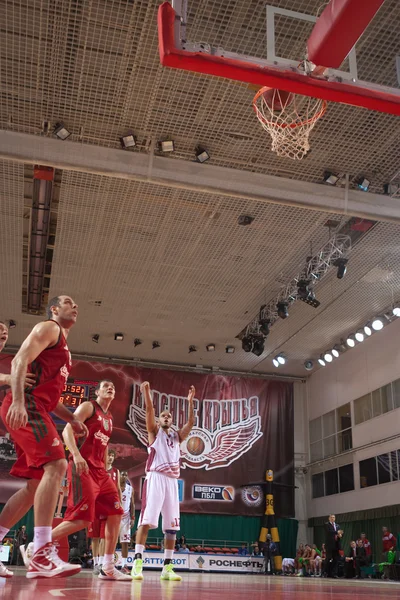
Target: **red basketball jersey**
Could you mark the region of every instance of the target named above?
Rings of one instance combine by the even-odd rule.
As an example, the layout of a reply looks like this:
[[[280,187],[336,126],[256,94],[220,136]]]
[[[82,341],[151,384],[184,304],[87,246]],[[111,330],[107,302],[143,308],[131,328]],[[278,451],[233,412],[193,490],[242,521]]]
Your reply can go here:
[[[55,345],[44,350],[38,356],[28,367],[28,371],[36,376],[36,385],[25,388],[25,392],[26,396],[33,396],[35,400],[42,406],[45,411],[52,412],[56,407],[72,367],[71,355],[67,343],[60,326],[60,332],[59,339]]]
[[[118,482],[118,469],[114,467],[110,468],[112,469],[107,470],[107,472],[116,486],[117,488]]]
[[[100,405],[95,401],[89,401],[93,408],[93,413],[91,417],[84,422],[88,429],[88,434],[79,449],[82,456],[91,467],[105,469],[105,452],[111,436],[113,424],[111,412],[104,412]]]

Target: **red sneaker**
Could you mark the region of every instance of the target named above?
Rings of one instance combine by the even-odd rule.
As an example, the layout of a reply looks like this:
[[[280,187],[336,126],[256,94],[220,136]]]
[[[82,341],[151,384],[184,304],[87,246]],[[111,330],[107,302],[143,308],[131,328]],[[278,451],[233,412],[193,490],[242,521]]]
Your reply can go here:
[[[82,570],[80,565],[70,564],[63,561],[59,558],[57,551],[53,543],[49,542],[43,546],[35,553],[33,555],[29,565],[26,577],[30,579],[41,578],[64,577],[73,575],[78,573]]]

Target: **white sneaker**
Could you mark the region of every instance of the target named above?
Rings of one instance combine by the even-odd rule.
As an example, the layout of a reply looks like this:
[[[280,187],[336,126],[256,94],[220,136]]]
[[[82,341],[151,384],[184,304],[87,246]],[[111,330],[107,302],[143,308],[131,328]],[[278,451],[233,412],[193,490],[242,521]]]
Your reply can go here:
[[[27,545],[26,549],[24,545],[21,545],[19,548],[25,566],[28,570],[34,551],[33,550],[34,546],[33,542],[31,542]]]
[[[104,565],[102,568],[98,577],[100,579],[105,580],[128,581],[132,581],[132,579],[131,575],[126,574],[122,572],[115,568],[114,564],[110,570],[106,569],[104,569]]]
[[[6,578],[10,578],[13,576],[13,572],[8,569],[7,568],[0,560],[0,577]]]
[[[34,554],[30,562],[26,576],[29,579],[60,577],[70,576],[79,573],[81,570],[81,566],[64,562],[59,557],[56,549],[52,542],[49,542],[37,550]]]

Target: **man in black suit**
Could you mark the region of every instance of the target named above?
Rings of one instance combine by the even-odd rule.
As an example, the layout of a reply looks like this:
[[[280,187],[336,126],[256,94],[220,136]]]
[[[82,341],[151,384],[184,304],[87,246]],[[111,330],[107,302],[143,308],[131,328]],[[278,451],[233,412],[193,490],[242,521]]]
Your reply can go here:
[[[346,567],[345,571],[346,573],[346,577],[351,579],[355,577],[356,573],[356,567],[357,547],[356,542],[352,541],[350,545],[350,549],[348,554],[345,559]]]
[[[335,521],[335,515],[331,514],[328,519],[328,521],[325,525],[325,543],[326,551],[325,572],[326,576],[331,577],[337,578],[337,563],[339,554],[338,549],[337,540],[338,542],[338,532],[340,528]]]
[[[367,566],[368,564],[368,558],[366,554],[366,550],[363,544],[363,542],[360,538],[357,543],[356,554],[356,566],[355,564],[356,572],[356,577],[359,578],[361,577],[361,567],[363,566]]]

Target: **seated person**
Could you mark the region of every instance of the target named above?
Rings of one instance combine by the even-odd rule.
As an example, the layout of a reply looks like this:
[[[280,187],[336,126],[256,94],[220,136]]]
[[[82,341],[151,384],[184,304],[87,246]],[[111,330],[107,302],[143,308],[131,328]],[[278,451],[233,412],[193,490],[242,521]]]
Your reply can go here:
[[[178,551],[178,553],[184,553],[189,554],[190,551],[189,550],[187,547],[186,543],[183,543],[180,547]]]
[[[252,543],[253,549],[252,556],[261,556],[262,554],[259,546],[258,543],[254,543],[253,545]]]
[[[306,544],[304,548],[303,556],[298,558],[299,569],[297,575],[298,576],[303,576],[307,574],[308,574],[309,566],[311,555],[311,548],[309,544]]]
[[[356,578],[360,578],[361,576],[361,567],[367,566],[368,565],[368,561],[365,548],[361,539],[357,541],[356,552],[356,563],[355,567],[356,571]]]
[[[387,551],[387,561],[383,562],[378,565],[378,571],[380,575],[383,579],[389,579],[389,571],[388,567],[391,565],[395,564],[396,560],[396,551],[394,549]]]
[[[309,574],[312,576],[318,576],[318,569],[320,568],[322,560],[321,557],[321,553],[319,549],[317,548],[316,544],[313,544],[311,549],[310,564]]]
[[[345,558],[345,577],[349,579],[356,577],[356,567],[357,549],[357,545],[355,541],[351,541],[350,548],[349,552]]]
[[[242,556],[247,556],[248,554],[247,545],[246,543],[242,543],[241,548],[239,550],[238,554]]]
[[[304,544],[301,543],[296,553],[295,562],[295,569],[298,573],[302,570],[302,566],[301,566],[299,561],[303,556],[305,548],[304,549]]]
[[[282,571],[283,575],[294,574],[295,572],[295,559],[291,558],[283,558],[282,563]]]

